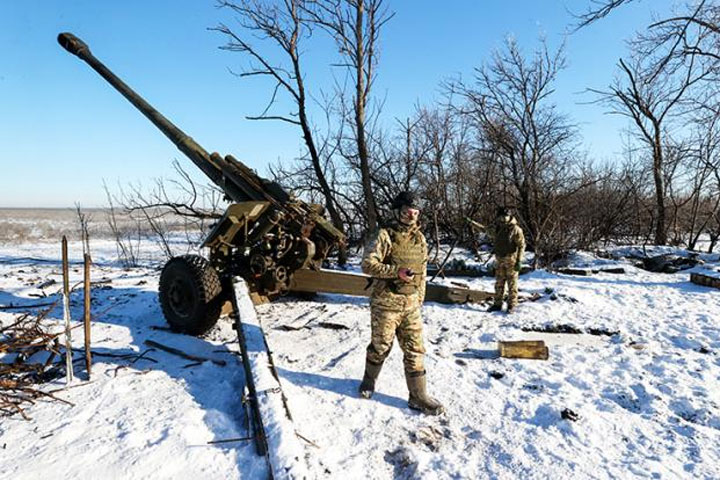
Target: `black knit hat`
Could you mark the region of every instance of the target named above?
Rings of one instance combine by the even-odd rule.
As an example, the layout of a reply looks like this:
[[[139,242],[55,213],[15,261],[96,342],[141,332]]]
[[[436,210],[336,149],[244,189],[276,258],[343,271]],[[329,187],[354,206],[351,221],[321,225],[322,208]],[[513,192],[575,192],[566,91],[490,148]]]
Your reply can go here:
[[[511,214],[511,210],[509,207],[505,206],[498,206],[496,211],[496,215],[497,217],[510,216]]]
[[[407,206],[411,208],[419,208],[417,203],[415,193],[408,191],[401,191],[395,198],[392,203],[392,209],[399,209],[404,206]]]

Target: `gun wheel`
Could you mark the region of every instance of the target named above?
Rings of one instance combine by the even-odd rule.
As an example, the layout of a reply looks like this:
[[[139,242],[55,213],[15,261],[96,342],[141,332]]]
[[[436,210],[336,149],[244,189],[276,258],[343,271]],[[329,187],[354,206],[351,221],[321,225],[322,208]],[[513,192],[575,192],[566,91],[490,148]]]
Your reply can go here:
[[[215,325],[220,315],[223,301],[221,281],[216,271],[205,258],[195,255],[185,255],[173,258],[167,262],[162,271],[159,283],[159,299],[164,316],[173,331],[195,335],[199,335],[207,331]]]

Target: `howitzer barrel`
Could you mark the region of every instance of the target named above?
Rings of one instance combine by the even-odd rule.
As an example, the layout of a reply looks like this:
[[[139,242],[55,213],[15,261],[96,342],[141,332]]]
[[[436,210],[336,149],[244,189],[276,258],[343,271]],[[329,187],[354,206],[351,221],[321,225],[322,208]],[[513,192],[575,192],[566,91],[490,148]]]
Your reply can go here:
[[[230,156],[223,158],[216,154],[211,155],[202,147],[153,107],[111,71],[91,53],[88,45],[71,33],[66,32],[58,34],[58,44],[87,63],[142,113],[194,163],[206,176],[223,190],[232,201],[237,202],[252,200],[268,200],[273,203],[286,201],[289,196],[277,185],[263,180],[238,161]]]

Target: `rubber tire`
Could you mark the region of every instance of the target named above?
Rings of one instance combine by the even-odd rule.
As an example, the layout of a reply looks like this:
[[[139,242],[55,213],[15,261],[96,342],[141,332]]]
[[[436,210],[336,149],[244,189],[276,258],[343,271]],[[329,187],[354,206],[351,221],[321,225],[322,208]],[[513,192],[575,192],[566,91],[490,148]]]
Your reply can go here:
[[[200,335],[206,332],[216,324],[220,316],[223,300],[221,281],[216,271],[205,258],[197,255],[183,255],[169,260],[165,265],[160,276],[159,287],[159,301],[166,320],[173,331],[193,335]]]

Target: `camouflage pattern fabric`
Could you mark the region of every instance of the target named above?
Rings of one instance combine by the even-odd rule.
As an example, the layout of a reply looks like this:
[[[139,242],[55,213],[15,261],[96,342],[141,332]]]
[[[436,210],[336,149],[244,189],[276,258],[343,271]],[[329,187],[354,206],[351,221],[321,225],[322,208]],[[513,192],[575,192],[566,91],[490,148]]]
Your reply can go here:
[[[492,233],[494,248],[494,252],[497,257],[505,257],[514,254],[519,255],[520,261],[525,248],[525,242],[524,235],[515,218],[511,217],[507,222],[498,219],[493,226]]]
[[[424,371],[423,357],[425,352],[422,335],[421,307],[425,296],[427,253],[427,244],[424,236],[416,225],[410,226],[400,224],[380,229],[377,234],[366,246],[361,264],[363,272],[373,277],[372,290],[370,298],[371,314],[371,341],[367,348],[367,361],[380,365],[389,355],[396,335],[404,356],[405,372],[417,372]],[[398,287],[398,272],[400,268],[412,268],[415,273],[414,287],[406,290]]]
[[[493,235],[494,245],[494,252],[496,256],[496,276],[494,305],[501,308],[505,292],[505,286],[507,283],[508,295],[508,309],[514,308],[517,304],[518,292],[518,272],[515,267],[522,262],[525,246],[525,239],[522,231],[514,217],[510,217],[508,221],[501,218],[496,219]]]
[[[507,282],[508,292],[508,307],[510,308],[517,305],[518,293],[518,273],[515,269],[515,265],[518,260],[517,255],[513,254],[508,256],[496,258],[495,275],[496,276],[494,305],[498,306],[502,306],[503,300],[505,293],[505,285]]]
[[[370,298],[371,306],[396,311],[404,311],[414,308],[420,308],[424,300],[426,287],[427,245],[424,235],[420,232],[418,227],[394,226],[380,229],[375,237],[366,245],[361,266],[363,273],[373,277],[372,288]],[[416,286],[414,292],[409,294],[399,293],[395,287],[398,281],[398,270],[403,267],[415,270]],[[407,265],[393,257],[393,238],[398,239],[402,236],[412,237],[411,248],[417,251],[414,253],[406,251],[411,247],[407,244],[403,245],[405,251],[402,257],[420,258]]]
[[[371,307],[371,341],[367,348],[367,361],[376,364],[382,364],[391,351],[396,334],[404,356],[404,368],[406,372],[424,372],[424,357],[425,351],[422,332],[422,321],[419,307],[404,311],[387,310],[380,307]]]

